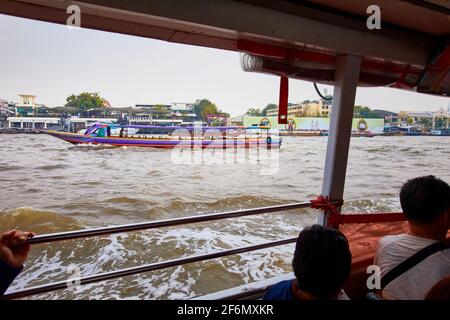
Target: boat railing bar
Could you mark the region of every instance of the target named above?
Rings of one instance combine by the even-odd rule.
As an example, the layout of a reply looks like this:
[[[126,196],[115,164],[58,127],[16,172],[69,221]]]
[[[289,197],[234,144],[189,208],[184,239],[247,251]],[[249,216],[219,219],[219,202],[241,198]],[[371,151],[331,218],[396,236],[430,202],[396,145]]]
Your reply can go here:
[[[238,254],[278,246],[294,243],[297,241],[297,237],[273,241],[232,249],[181,258],[154,263],[107,272],[76,279],[79,283],[81,285],[118,278],[131,275],[173,267],[186,264],[219,258],[226,256]],[[31,287],[27,289],[20,290],[3,295],[3,299],[16,299],[26,297],[32,295],[54,291],[68,288],[70,283],[72,286],[74,279],[67,280],[39,286]]]
[[[48,243],[51,242],[68,240],[112,234],[150,229],[195,223],[217,220],[231,218],[254,215],[273,212],[311,207],[311,202],[309,201],[279,205],[230,211],[179,218],[138,223],[115,226],[87,229],[39,235],[26,241],[30,244]]]
[[[272,286],[280,282],[285,281],[290,281],[295,279],[295,274],[292,272],[283,275],[261,280],[236,287],[231,288],[200,296],[192,298],[191,300],[255,300],[262,299],[263,297]]]

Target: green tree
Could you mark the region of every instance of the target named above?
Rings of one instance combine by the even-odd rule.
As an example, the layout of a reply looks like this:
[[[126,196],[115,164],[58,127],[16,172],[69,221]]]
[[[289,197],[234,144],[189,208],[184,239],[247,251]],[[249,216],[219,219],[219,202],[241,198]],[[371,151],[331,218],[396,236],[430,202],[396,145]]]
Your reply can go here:
[[[153,107],[152,114],[156,119],[162,119],[167,118],[170,114],[170,112],[167,107],[163,104],[158,104]]]
[[[375,112],[373,112],[370,108],[365,106],[355,105],[354,108],[354,115],[355,117],[370,118],[380,118],[380,116]]]
[[[262,114],[261,110],[258,108],[249,108],[246,113],[247,115],[252,116],[261,116]]]
[[[419,123],[423,125],[425,129],[429,129],[432,128],[432,119],[430,118],[423,118],[418,121],[418,123]]]
[[[99,93],[94,93],[84,92],[76,96],[73,94],[67,97],[65,106],[68,107],[75,108],[79,112],[83,112],[92,109],[106,108],[106,100],[99,95]]]
[[[207,121],[207,115],[210,114],[218,114],[219,110],[217,106],[209,100],[207,99],[197,99],[194,105],[194,112],[197,116],[199,118],[203,120],[203,121]]]
[[[445,128],[445,126],[446,122],[444,118],[437,117],[435,120],[435,127],[436,129],[440,129]]]

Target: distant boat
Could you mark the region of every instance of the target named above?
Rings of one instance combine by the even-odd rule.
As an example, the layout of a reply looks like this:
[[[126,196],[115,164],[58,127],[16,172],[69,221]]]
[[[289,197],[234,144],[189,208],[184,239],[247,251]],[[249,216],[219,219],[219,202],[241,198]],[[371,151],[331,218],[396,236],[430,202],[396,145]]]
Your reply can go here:
[[[450,128],[446,128],[444,129],[436,129],[430,130],[430,135],[437,136],[450,136]]]
[[[281,136],[295,136],[302,137],[321,136],[322,134],[322,130],[283,130],[285,131],[280,131],[279,134]]]
[[[376,134],[370,131],[362,131],[364,132],[356,131],[352,131],[351,136],[354,137],[370,137],[368,138],[376,136]]]
[[[85,130],[84,134],[80,133],[70,133],[58,131],[46,130],[41,130],[45,133],[73,144],[84,144],[122,146],[129,146],[163,148],[215,148],[219,149],[264,147],[262,148],[280,148],[282,139],[270,132],[269,128],[263,127],[206,127],[158,126],[136,125],[95,124]]]
[[[368,137],[370,138],[375,136],[378,135],[370,131],[361,132],[357,131],[352,131],[351,133],[351,137]],[[321,134],[323,136],[327,136],[329,135],[328,131],[322,131]]]

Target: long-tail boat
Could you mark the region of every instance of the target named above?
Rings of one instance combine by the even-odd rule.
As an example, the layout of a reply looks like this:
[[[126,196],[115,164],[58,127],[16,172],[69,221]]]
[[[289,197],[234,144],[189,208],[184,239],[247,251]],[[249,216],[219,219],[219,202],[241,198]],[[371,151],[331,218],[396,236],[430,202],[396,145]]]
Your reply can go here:
[[[278,137],[278,134],[273,132],[267,127],[251,127],[229,126],[214,127],[192,126],[160,126],[138,125],[128,125],[106,124],[97,123],[89,127],[84,134],[63,132],[59,131],[45,130],[45,133],[73,144],[92,144],[96,145],[100,144],[116,146],[130,146],[164,148],[218,148],[222,149],[235,148],[251,148],[255,147],[270,148],[280,148],[282,139]],[[128,133],[128,128],[138,129],[137,133],[132,135]]]

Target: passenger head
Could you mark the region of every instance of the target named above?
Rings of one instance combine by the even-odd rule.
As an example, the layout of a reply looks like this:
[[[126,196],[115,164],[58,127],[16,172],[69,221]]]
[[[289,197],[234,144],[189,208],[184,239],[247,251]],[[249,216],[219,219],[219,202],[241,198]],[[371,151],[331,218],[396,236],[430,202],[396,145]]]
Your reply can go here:
[[[418,224],[431,224],[435,222],[447,224],[447,229],[449,226],[449,218],[444,216],[450,216],[450,186],[445,182],[431,175],[408,180],[403,186],[400,192],[400,200],[403,211],[408,221]]]
[[[333,229],[329,229],[319,225],[313,225],[300,232],[297,242],[293,262],[293,268],[297,281],[297,286],[299,290],[310,295],[316,299],[332,299],[337,297],[350,274],[351,270],[351,254],[348,242],[346,238],[340,231]]]

